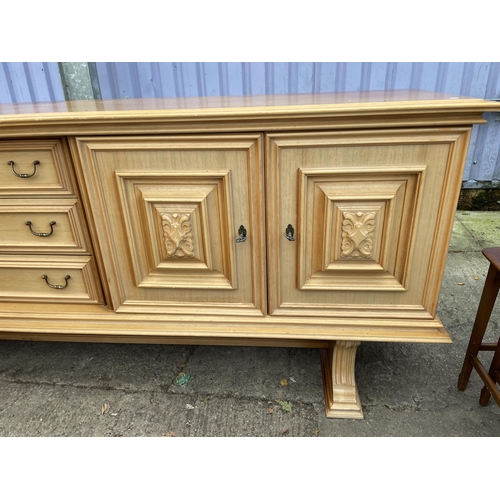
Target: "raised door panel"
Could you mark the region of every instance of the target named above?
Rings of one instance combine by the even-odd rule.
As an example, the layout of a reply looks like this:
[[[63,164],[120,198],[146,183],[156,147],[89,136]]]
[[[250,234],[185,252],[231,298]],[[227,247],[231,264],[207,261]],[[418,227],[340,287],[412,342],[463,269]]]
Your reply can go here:
[[[269,235],[268,250],[270,283],[269,288],[270,313],[276,315],[302,315],[336,317],[376,317],[421,319],[434,317],[441,279],[464,164],[469,129],[458,129],[302,134],[272,134],[267,137],[268,159],[267,189],[270,208],[267,220]],[[286,227],[290,224],[294,228],[293,241],[286,237]]]
[[[265,261],[263,211],[263,188],[261,135],[240,136],[161,137],[149,138],[81,138],[76,141],[82,163],[81,173],[85,184],[105,273],[109,281],[111,301],[115,309],[122,311],[178,312],[200,314],[213,313],[263,315],[265,311]],[[241,237],[239,227],[244,226],[246,238]]]

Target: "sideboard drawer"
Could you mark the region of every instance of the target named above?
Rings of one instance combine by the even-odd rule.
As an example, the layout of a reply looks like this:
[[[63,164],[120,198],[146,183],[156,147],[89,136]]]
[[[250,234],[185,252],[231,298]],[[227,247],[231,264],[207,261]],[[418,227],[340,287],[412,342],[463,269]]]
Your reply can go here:
[[[22,140],[0,141],[0,195],[7,196],[48,196],[73,194],[69,154],[62,141],[55,139],[45,140]]]
[[[92,257],[86,256],[10,256],[0,256],[0,301],[35,302],[74,303],[103,303],[102,297],[98,283],[97,273]]]
[[[2,199],[0,203],[0,252],[31,253],[87,253],[89,249],[88,239],[82,213],[78,201],[74,199],[36,200],[22,200]]]

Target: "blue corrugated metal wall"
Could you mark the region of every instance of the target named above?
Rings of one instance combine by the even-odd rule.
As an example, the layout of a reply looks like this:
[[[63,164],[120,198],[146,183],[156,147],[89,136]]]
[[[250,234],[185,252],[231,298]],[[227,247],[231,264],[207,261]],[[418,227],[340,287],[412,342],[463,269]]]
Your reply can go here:
[[[265,62],[238,63],[214,62],[136,62],[126,63],[98,62],[97,67],[100,86],[103,99],[229,95],[244,95],[372,90],[415,88],[489,99],[500,99],[500,62],[440,63],[347,63],[318,62],[314,63]],[[64,95],[56,63],[0,63],[0,102],[32,102],[64,100]],[[495,114],[484,114],[489,123],[474,128],[464,178],[465,186],[474,187],[484,181],[496,183],[500,182],[500,122],[495,120]]]
[[[267,62],[238,63],[197,62],[188,63],[178,62],[106,63],[97,63],[102,96],[106,99],[149,97],[171,97],[225,95],[248,95],[396,89],[413,88],[490,99],[500,99],[500,62],[444,63],[312,63]],[[488,114],[488,124],[474,128],[464,178],[467,186],[474,187],[478,181],[500,180],[500,123],[495,121],[495,114]]]
[[[0,64],[0,103],[36,102],[57,101],[64,101],[64,95],[57,62],[38,62],[34,63],[22,62],[16,62],[6,63],[4,62]]]
[[[146,97],[176,97],[191,96],[299,93],[417,88],[490,99],[500,98],[499,63],[286,63],[169,63],[103,63],[97,65],[103,99]]]

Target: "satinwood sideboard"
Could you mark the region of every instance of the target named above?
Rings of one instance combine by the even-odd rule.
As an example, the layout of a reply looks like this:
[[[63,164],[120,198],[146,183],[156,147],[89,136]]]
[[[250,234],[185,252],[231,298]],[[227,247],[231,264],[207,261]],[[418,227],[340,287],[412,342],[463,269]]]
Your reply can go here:
[[[451,339],[435,313],[472,125],[483,123],[482,112],[499,110],[499,103],[418,91],[98,101],[11,105],[0,105],[0,339],[320,347],[327,416],[363,418],[354,375],[355,355],[361,341],[450,343]]]

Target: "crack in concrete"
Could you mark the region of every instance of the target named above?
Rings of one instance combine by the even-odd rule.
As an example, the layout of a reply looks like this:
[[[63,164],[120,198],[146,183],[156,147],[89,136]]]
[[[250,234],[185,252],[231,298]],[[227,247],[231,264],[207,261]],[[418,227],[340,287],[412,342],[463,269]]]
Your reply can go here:
[[[367,412],[371,408],[382,406],[392,411],[398,412],[407,411],[409,410],[415,412],[434,412],[438,410],[435,408],[430,408],[424,407],[417,405],[404,404],[400,405],[391,405],[384,403],[377,403],[375,404],[363,404],[362,407],[364,411],[367,410]],[[451,406],[461,406],[455,403],[446,403],[439,406],[439,411],[444,410]]]
[[[14,380],[4,379],[3,382],[11,384],[28,385],[38,386],[59,387],[71,387],[79,389],[90,390],[115,391],[120,391],[128,394],[143,393],[163,393],[166,391],[158,390],[132,390],[124,388],[109,386],[85,385],[82,384],[70,383],[45,382],[33,380],[20,380],[12,379]]]
[[[363,403],[362,405],[363,411],[369,411],[370,408],[376,408],[382,406],[392,411],[405,411],[409,410],[417,412],[422,411],[429,411],[429,409],[424,408],[418,404],[409,404],[391,405],[386,403],[377,402],[373,403]]]
[[[224,394],[204,393],[198,392],[194,394],[174,392],[169,390],[166,391],[161,389],[137,390],[108,386],[85,385],[79,384],[68,384],[53,382],[45,382],[29,380],[10,380],[4,379],[4,382],[11,384],[53,387],[59,387],[63,388],[67,387],[86,390],[116,391],[126,394],[167,394],[170,396],[181,396],[194,398],[200,402],[207,403],[202,399],[212,399],[216,398],[224,400],[228,399],[232,399],[237,401],[262,402],[279,406],[276,400],[268,397],[248,396],[240,396],[228,394]],[[307,402],[286,398],[293,405],[304,405],[309,406],[317,404],[323,404],[322,401],[312,402]]]
[[[275,398],[252,396],[239,396],[227,394],[207,394],[197,393],[197,399],[201,399],[201,401],[205,403],[204,399],[218,398],[219,399],[232,399],[238,401],[251,401],[260,403],[264,403],[268,405],[274,405],[279,407],[281,405],[276,401],[280,398]],[[306,402],[287,398],[286,400],[294,405],[301,406],[310,406],[318,404],[325,404],[321,401],[313,402]],[[284,398],[279,400],[284,401]]]
[[[454,250],[450,249],[449,248],[448,253],[481,253],[481,250]]]
[[[419,406],[406,404],[401,405],[393,406],[387,404],[383,404],[383,406],[391,410],[392,411],[405,411],[409,410],[417,412],[422,410],[423,409]]]

